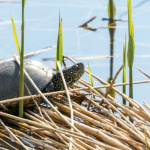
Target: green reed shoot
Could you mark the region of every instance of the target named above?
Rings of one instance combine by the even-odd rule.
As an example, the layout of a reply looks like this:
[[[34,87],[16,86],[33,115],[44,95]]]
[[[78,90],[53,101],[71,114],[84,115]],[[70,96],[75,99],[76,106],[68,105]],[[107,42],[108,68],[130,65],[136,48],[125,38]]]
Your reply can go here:
[[[21,33],[21,46],[20,61],[20,69],[19,84],[19,96],[22,97],[24,96],[24,12],[25,4],[25,0],[22,0],[22,18]],[[19,101],[19,116],[22,117],[23,117],[23,100]]]
[[[59,61],[62,66],[63,58],[63,42],[62,27],[62,19],[60,19],[60,14],[59,16],[59,21],[58,36],[57,42],[56,57],[56,71],[58,71],[57,61]]]
[[[88,69],[89,75],[90,83],[92,87],[94,86],[93,82],[92,75],[89,63],[88,64]],[[92,97],[95,99],[95,96]],[[91,103],[90,102],[90,104],[91,104]],[[89,104],[89,106],[90,106],[90,105]]]
[[[108,10],[106,11],[108,11],[108,15],[110,19],[113,19],[116,14],[116,9],[115,4],[113,0],[109,0],[108,6]]]
[[[21,34],[21,51],[20,48],[19,43],[18,41],[16,29],[14,21],[12,15],[11,17],[13,32],[13,34],[15,42],[18,52],[18,53],[20,57],[20,65],[19,69],[20,73],[19,80],[19,95],[20,97],[24,96],[24,70],[23,72],[24,68],[24,14],[25,0],[22,0],[22,19]],[[19,116],[22,117],[23,117],[23,100],[21,101],[19,101]]]
[[[126,35],[125,38],[123,49],[123,83],[126,83]],[[124,84],[123,89],[123,93],[126,94],[126,87]],[[126,105],[126,101],[127,100],[123,99],[123,104]]]
[[[88,64],[89,77],[91,86],[93,86],[93,83],[91,71],[89,63]]]
[[[129,97],[132,98],[133,98],[133,82],[132,77],[133,79],[132,73],[132,69],[134,58],[134,52],[135,48],[134,39],[134,28],[132,20],[131,5],[131,0],[128,0],[127,4],[128,8],[128,30],[129,34],[128,32],[129,36],[128,47],[127,58],[127,62],[129,69]],[[132,106],[131,104],[128,105]]]

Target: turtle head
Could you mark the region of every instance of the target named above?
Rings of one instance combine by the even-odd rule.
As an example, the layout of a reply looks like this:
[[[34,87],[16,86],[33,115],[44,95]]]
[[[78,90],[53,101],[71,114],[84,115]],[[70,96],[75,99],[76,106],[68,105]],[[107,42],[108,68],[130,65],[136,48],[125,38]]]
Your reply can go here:
[[[63,70],[62,69],[64,77],[67,85],[68,87],[75,83],[76,82],[80,79],[84,72],[84,64],[82,63],[78,63],[70,67]],[[64,90],[64,85],[61,77],[60,72],[57,72],[53,77],[52,82],[53,80],[54,90],[55,91],[57,91]]]
[[[68,68],[63,70],[64,77],[66,82],[67,86],[71,86],[72,84],[76,82],[80,79],[84,72],[84,67],[83,63],[80,63],[76,64]]]

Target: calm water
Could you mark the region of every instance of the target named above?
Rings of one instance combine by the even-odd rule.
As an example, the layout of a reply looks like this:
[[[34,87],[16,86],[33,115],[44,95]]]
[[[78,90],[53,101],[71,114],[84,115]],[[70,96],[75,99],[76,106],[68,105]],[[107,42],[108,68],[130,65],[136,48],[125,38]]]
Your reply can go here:
[[[88,61],[90,64],[92,72],[106,81],[110,76],[114,76],[117,71],[122,64],[122,53],[125,34],[128,35],[127,29],[127,25],[128,25],[126,21],[122,22],[116,21],[116,29],[114,34],[113,49],[111,46],[110,36],[109,31],[106,27],[105,29],[102,28],[94,32],[77,27],[95,15],[97,18],[87,25],[93,28],[100,27],[105,27],[108,25],[108,21],[102,21],[102,18],[107,18],[107,5],[108,1],[98,0],[88,0],[84,1],[80,0],[31,0],[26,0],[25,17],[26,21],[25,28],[25,53],[31,52],[51,46],[56,45],[57,39],[58,24],[59,10],[60,10],[63,21],[63,32],[64,50],[64,54],[73,57],[78,58],[77,61],[80,62],[84,62],[87,68]],[[142,5],[138,7],[136,0],[132,0],[133,12],[133,18],[135,33],[135,54],[133,80],[136,81],[147,80],[147,78],[138,71],[135,67],[138,67],[150,75],[150,68],[149,70],[150,62],[150,21],[149,17],[150,13],[150,2],[148,1]],[[0,59],[7,59],[11,57],[15,54],[17,54],[12,32],[12,28],[10,18],[11,13],[15,21],[18,35],[18,39],[20,39],[21,10],[21,1],[10,1],[14,3],[0,3]],[[150,84],[143,84],[139,85],[134,85],[134,99],[140,102],[146,101],[150,104],[149,100],[150,98]],[[116,19],[120,19],[127,20],[126,7],[126,0],[121,1],[117,0],[115,2],[117,10]],[[55,58],[55,48],[47,52],[43,53],[33,58],[41,61],[45,58]],[[118,77],[115,83],[122,83],[122,72]],[[105,58],[106,56],[110,56],[110,52],[113,52],[114,58]],[[54,65],[54,61],[44,61],[44,63]],[[112,68],[110,70],[110,61],[113,62]],[[95,85],[100,85],[97,81],[93,81]],[[85,73],[84,78],[88,81],[88,77]],[[117,100],[122,100],[117,96]],[[104,57],[103,60],[99,58]]]

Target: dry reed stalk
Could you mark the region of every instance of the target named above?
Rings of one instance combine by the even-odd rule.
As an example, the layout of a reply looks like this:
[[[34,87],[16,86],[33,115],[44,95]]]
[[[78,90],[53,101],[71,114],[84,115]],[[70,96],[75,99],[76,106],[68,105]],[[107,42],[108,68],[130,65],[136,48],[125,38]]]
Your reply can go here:
[[[72,126],[74,126],[74,121],[73,110],[71,101],[67,86],[63,73],[61,69],[61,66],[59,61],[57,61],[57,65],[60,72],[63,83],[66,91],[67,96],[70,109],[70,113],[71,121]],[[72,149],[72,142],[70,142],[69,149],[70,150]],[[73,139],[74,138],[70,137],[70,140],[73,141]],[[71,131],[73,131],[73,129],[71,126]]]
[[[120,143],[116,140],[115,140],[112,138],[103,133],[98,130],[94,129],[96,128],[91,128],[90,126],[80,123],[76,121],[74,121],[75,126],[86,133],[97,137],[97,138],[101,139],[105,141],[111,145],[118,148],[127,149],[125,150],[129,149],[131,148],[129,148],[124,145]],[[60,120],[61,118],[57,115],[49,111],[46,112],[49,114],[49,115],[54,117],[57,118],[59,117]],[[69,117],[68,120],[70,120]]]
[[[56,45],[52,45],[54,46],[50,46],[48,47],[43,49],[37,50],[36,51],[25,54],[24,53],[24,58],[27,58],[32,56],[37,55],[41,53],[45,52],[52,49],[56,47]],[[6,59],[9,60],[14,60],[14,58],[9,58],[11,59]],[[19,59],[19,56],[18,57]]]
[[[79,149],[84,149],[84,148],[78,145],[78,144],[71,140],[69,140],[69,141],[73,142],[76,146],[77,144],[77,147],[81,148]],[[86,146],[86,147],[91,149],[92,148],[85,143],[83,142],[82,141],[82,145]],[[45,112],[46,115],[49,119],[49,116],[47,114],[44,110],[43,108],[42,111]],[[66,137],[66,136],[61,134],[65,139],[67,138],[67,140],[69,139]],[[57,126],[57,128],[61,128],[59,127]]]
[[[52,139],[46,140],[45,140],[43,136],[42,139],[43,140],[36,139],[30,136],[28,136],[24,133],[17,130],[11,128],[11,129],[13,132],[14,133],[22,140],[27,141],[34,144],[34,145],[41,146],[45,148],[51,148],[52,150],[51,145],[53,145],[57,147],[57,145],[61,146],[60,145],[64,147],[64,145],[55,141],[50,142],[51,140]],[[51,143],[50,144],[50,145],[47,144]]]
[[[44,149],[57,150],[57,149],[52,146],[54,144],[49,145],[44,141],[40,141],[36,139],[35,141],[32,137],[32,139],[28,139],[26,138],[20,137],[21,140],[32,143],[33,144],[35,145],[33,146],[39,146],[37,147],[41,146],[43,150]]]
[[[13,102],[16,102],[22,100],[28,100],[34,98],[38,98],[42,97],[38,94],[30,96],[27,96],[21,97],[4,100],[1,100],[0,102],[0,106],[2,104]],[[69,92],[73,92],[85,90],[86,91],[90,89],[87,87],[83,87],[75,85],[73,86],[77,87],[81,87],[80,88],[68,90]],[[66,93],[65,89],[64,91],[60,91],[45,93],[42,94],[45,96],[49,96],[53,95]],[[150,81],[150,80],[145,80],[143,81],[138,81],[132,83],[134,84],[149,83]],[[106,84],[108,85],[98,86],[93,87],[94,89],[105,88],[109,87],[110,85],[111,84]],[[129,83],[121,83],[117,84],[113,84],[113,87],[127,85],[129,85]],[[120,96],[125,97],[129,100],[127,101],[130,101],[127,96],[120,93]],[[4,106],[1,106],[6,108],[4,109],[7,109],[9,113],[9,110]]]
[[[133,143],[135,142],[131,140],[133,139],[128,138],[127,139],[125,134],[128,134],[124,132],[124,134],[123,134],[111,126],[112,124],[110,126],[108,125],[107,124],[107,123],[104,124],[98,121],[94,120],[88,116],[84,115],[84,114],[79,112],[75,110],[74,111],[74,115],[79,117],[85,120],[86,121],[87,121],[93,124],[94,125],[99,126],[103,129],[111,132],[117,136],[120,137],[122,137],[122,141],[125,141],[132,145],[132,146],[137,148],[138,150],[137,143],[138,142]],[[65,111],[66,114],[69,110],[67,106],[61,105],[61,104],[57,102],[53,102],[61,111]],[[76,109],[75,106],[74,109]],[[120,129],[121,131],[121,128]]]
[[[80,149],[84,149],[85,148],[81,147],[83,145],[84,145],[84,147],[88,148],[93,149],[91,146],[78,139],[74,139],[76,140],[81,144],[83,144],[80,146],[78,145],[77,145]],[[42,110],[46,116],[46,117],[50,119],[49,115],[48,115],[44,109],[42,109]],[[64,135],[61,135],[66,138],[68,138]],[[54,126],[58,128],[56,125]],[[77,143],[76,142],[76,144],[77,144]]]
[[[64,139],[67,139],[67,141],[69,141],[72,142],[74,145],[76,145],[78,148],[80,148],[80,149],[85,149],[84,148],[73,141],[69,139],[71,139],[65,136],[64,134],[59,134],[61,137],[60,139],[64,142],[65,144],[69,146],[67,142]],[[50,120],[54,124],[52,125],[53,127],[58,128],[58,126],[53,122],[53,120],[50,118],[50,116],[45,112],[43,108],[42,110],[45,115],[48,118],[48,120]],[[82,144],[84,144],[84,146],[91,149],[91,147],[83,143]],[[56,134],[58,134],[57,132]],[[62,138],[62,137],[64,137]],[[63,139],[63,138],[65,138]]]
[[[133,102],[137,109],[138,108],[141,112],[141,109],[147,116],[148,114],[144,108],[143,110],[143,107],[141,105],[134,101],[135,102]],[[93,75],[95,78],[102,82],[104,83],[102,84],[108,84],[106,82],[101,79],[100,79],[94,75]],[[126,95],[122,94],[124,93],[119,92],[115,89],[116,91],[117,92],[123,97],[125,96],[127,99]],[[128,99],[129,102],[132,100]],[[71,60],[70,57],[69,59]],[[74,61],[73,60],[73,62],[74,62]],[[137,105],[136,106],[136,104],[137,104]]]
[[[138,109],[142,109],[143,112],[144,111],[146,113],[148,113],[144,110],[146,109],[143,109],[143,107],[138,103],[134,100],[130,98],[129,99],[127,95],[126,97],[126,95],[115,88],[113,87],[112,89],[117,93],[123,98],[127,100],[129,103],[134,104],[132,105]],[[92,73],[91,72],[92,77],[93,77],[101,83],[105,85],[108,85],[108,83],[103,80],[99,78],[95,75]],[[74,63],[76,64],[76,62],[71,58],[67,56],[63,56],[68,59]],[[86,70],[85,68],[85,72],[90,73]],[[94,90],[92,86],[91,89],[93,89],[93,92]]]
[[[150,105],[148,105],[144,100],[143,104],[149,111],[150,109]]]
[[[42,121],[46,122],[48,124],[48,122],[44,119],[43,115],[41,114],[41,110],[40,113],[42,116],[42,117],[38,116],[37,114],[33,113],[32,112],[28,110],[31,114],[37,117],[37,118],[34,117],[26,113],[25,113],[25,116],[28,116],[28,118],[32,119],[32,120],[43,123]],[[85,149],[78,145],[78,146],[80,149]],[[40,109],[39,107],[37,107],[39,111]],[[73,145],[74,148],[76,147]],[[42,120],[41,122],[40,120]],[[58,133],[56,133],[58,135]],[[72,140],[70,140],[71,142]],[[39,118],[37,119],[37,118]],[[41,119],[39,120],[39,119]],[[62,139],[62,138],[61,139]],[[71,149],[72,149],[72,148]]]
[[[54,121],[49,117],[51,116],[47,116],[49,115],[43,110],[42,111],[47,118],[49,122],[50,121],[52,123],[52,127],[57,128],[58,128],[58,127]],[[65,136],[66,135],[56,133],[58,136],[62,141],[62,142],[68,146],[69,146],[67,142],[61,137],[61,135]]]
[[[50,130],[50,131],[62,133],[66,135],[72,136],[77,138],[82,139],[88,142],[90,142],[94,144],[101,145],[97,140],[96,142],[93,138],[91,142],[91,138],[87,136],[85,136],[81,134],[77,133],[62,129],[55,129],[51,127],[46,125],[47,124],[41,124],[37,123],[37,122],[22,118],[17,117],[3,112],[0,112],[0,116],[7,117],[13,119],[17,121],[19,121],[23,123],[23,122],[34,126],[42,128],[46,130]],[[53,112],[55,117],[56,116],[58,117],[56,118],[62,119],[58,114]],[[47,112],[48,114],[51,112]]]
[[[98,121],[102,128],[104,128],[104,129],[109,131],[113,133],[113,132],[115,133],[117,131],[124,132],[126,131],[121,128],[113,124],[113,121],[108,119],[107,118],[103,116],[99,117],[99,114],[98,113],[94,114],[95,113],[86,110],[79,105],[78,106],[75,102],[74,105],[75,105],[74,108],[75,109],[78,111],[78,115],[80,111],[80,115],[81,114],[87,115],[86,116],[91,118],[93,122],[93,120],[94,118],[94,121]]]
[[[137,69],[147,77],[150,79],[150,75],[146,73],[142,70],[138,68]]]
[[[42,49],[29,53],[25,54],[24,57],[25,58],[27,58],[38,54],[41,53],[45,52],[52,49],[56,47],[56,45],[52,45],[54,46],[50,46],[44,49]]]
[[[110,91],[112,88],[115,81],[123,67],[123,64],[119,69],[115,75],[115,76],[111,82],[111,83],[106,92],[104,96],[106,99],[107,95],[111,92]],[[103,99],[100,103],[101,106],[104,101],[103,102]]]
[[[101,109],[108,115],[111,117],[118,123],[128,131],[135,135],[137,138],[138,136],[138,138],[141,142],[145,143],[144,137],[135,127],[128,119],[127,121],[127,118],[117,109],[105,98],[101,96],[101,99],[102,97],[104,101],[109,105],[117,112],[119,113],[124,120],[121,121],[117,117],[110,113],[111,112],[107,110],[102,107],[93,101],[91,101],[94,105]],[[131,126],[130,130],[125,124],[124,121],[125,119]],[[96,92],[95,90],[94,92]]]
[[[101,95],[99,95],[99,93],[94,89],[93,89],[94,88],[89,86],[90,85],[85,85],[88,86],[90,88],[91,88],[91,91],[92,89],[95,94],[96,93],[109,105],[117,112],[121,115],[121,118],[122,116],[124,120],[125,119],[132,127],[136,132],[132,132],[135,134],[137,135],[135,136],[139,136],[138,137],[141,141],[145,143],[145,141],[144,136],[133,126],[135,125],[131,125],[133,124],[128,120],[126,118],[123,114],[110,103],[106,98]],[[93,101],[92,102],[93,104],[101,109],[103,109],[103,108],[99,106]],[[140,109],[144,110],[142,107],[142,105],[141,107],[139,103],[138,105],[140,106]],[[118,122],[119,123],[123,125],[122,122],[120,122],[117,118]],[[135,102],[134,101],[133,99],[131,103]],[[107,113],[109,115],[111,114]],[[111,115],[113,117],[113,118],[115,117]],[[138,134],[136,134],[137,131]],[[113,89],[115,89],[114,87]],[[98,80],[98,77],[97,78]],[[136,103],[137,105],[137,102]],[[149,141],[148,142],[149,144]]]
[[[42,97],[46,102],[47,103],[61,116],[62,117],[61,113],[58,111],[56,111],[58,110],[53,107],[51,106],[53,106],[47,99],[40,91],[34,83],[25,70],[24,71],[24,72],[27,77],[31,83],[37,91],[39,94],[40,92],[40,94]],[[72,123],[71,125],[70,122],[67,122],[71,127],[75,129],[79,132],[82,133],[74,127]],[[19,64],[19,60],[18,62],[17,57],[15,58],[18,64]],[[64,118],[66,117],[62,118],[66,121],[68,121]],[[71,144],[70,148],[70,150],[72,146]],[[63,79],[63,74],[62,77]],[[66,87],[68,86],[64,86]],[[64,83],[65,85],[65,82]],[[66,89],[67,89],[68,88],[66,88]],[[68,95],[69,95],[69,94],[68,93]],[[73,121],[73,118],[72,119]]]
[[[19,139],[23,140],[22,142],[28,145],[28,143],[34,144],[36,147],[42,146],[48,149],[56,149],[60,148],[65,149],[69,149],[69,143],[71,143],[73,150],[77,150],[79,149],[84,150],[88,149],[97,150],[109,150],[107,149],[119,150],[126,149],[141,150],[150,149],[150,133],[149,129],[150,123],[150,113],[142,106],[134,100],[130,99],[124,94],[116,89],[115,90],[115,86],[124,84],[117,84],[111,85],[114,90],[122,97],[126,97],[127,101],[132,103],[134,107],[131,108],[120,103],[114,98],[110,95],[103,92],[100,88],[105,88],[111,86],[104,81],[93,74],[92,74],[95,79],[106,85],[91,87],[89,82],[82,80],[84,79],[79,80],[79,85],[74,84],[71,88],[77,88],[75,89],[68,90],[69,96],[73,100],[72,104],[73,108],[69,108],[68,96],[64,95],[59,95],[51,101],[53,106],[58,109],[58,114],[51,109],[48,109],[41,106],[36,105],[34,109],[26,110],[25,114],[27,119],[20,118],[0,111],[0,118],[9,125],[9,122],[19,128],[19,130],[13,129],[12,127],[8,127]],[[91,104],[90,111],[84,108],[80,105],[76,103],[76,99],[80,99],[81,95],[82,105],[89,102],[93,103]],[[74,119],[74,130],[70,131],[71,124],[70,126],[71,119],[67,116],[70,116],[70,111],[73,111]],[[5,133],[7,138],[9,134],[0,125],[0,132],[1,138]],[[58,92],[47,93],[43,95],[63,94],[66,91],[62,91]],[[23,99],[27,99],[36,97],[40,97],[40,95],[35,95],[33,96],[23,97]],[[144,106],[150,111],[150,106],[144,101]],[[133,123],[130,122],[127,117],[132,117]],[[103,105],[99,105],[99,101],[105,100],[104,101]],[[95,95],[95,99],[90,98],[91,95]],[[15,101],[20,99],[10,99]],[[139,82],[134,83],[143,83],[143,81]],[[27,132],[31,132],[31,134],[27,134]],[[69,138],[73,136],[73,140]],[[144,82],[150,82],[148,80]],[[91,111],[92,109],[96,112]]]
[[[17,141],[18,141],[19,144],[26,150],[28,150],[28,148],[21,142],[19,138],[17,138],[9,128],[5,125],[1,119],[0,118],[0,122],[7,132]]]
[[[28,137],[27,136],[27,135],[17,130],[13,129],[12,129],[15,134],[17,135],[21,135],[21,137]],[[33,144],[38,145],[38,141],[37,143],[30,141],[30,143],[35,143]],[[58,144],[57,145],[60,144],[55,142],[57,141],[53,142],[54,143]],[[31,140],[31,137],[27,138]],[[44,138],[43,136],[42,140]],[[30,125],[29,128],[31,127]],[[23,139],[26,140],[25,138]],[[40,145],[42,146],[41,143]],[[38,129],[37,131],[39,131]],[[55,136],[54,138],[56,138]],[[49,140],[51,140],[50,138]],[[65,145],[64,147],[66,147]],[[32,129],[31,130],[32,132]],[[42,128],[42,130],[43,130],[43,129]],[[48,133],[48,135],[49,135],[49,134]],[[28,139],[28,141],[29,141],[29,140]],[[35,141],[35,140],[34,139],[34,141]],[[44,141],[45,143],[45,140]],[[48,142],[48,141],[47,140],[47,142]],[[53,145],[53,144],[52,143],[52,145]],[[45,147],[45,146],[44,145],[44,147]],[[47,147],[47,146],[46,145],[46,147]],[[57,147],[58,146],[56,146],[56,147]]]
[[[52,107],[54,109],[57,114],[59,114],[59,116],[60,116],[65,120],[67,124],[71,126],[72,128],[80,133],[82,133],[77,129],[64,117],[63,116],[50,102],[43,94],[38,88],[28,74],[25,70],[24,68],[24,73],[25,75],[28,79],[34,88],[36,89],[37,93],[39,93],[46,103]],[[19,61],[17,57],[14,57],[18,64],[19,64]]]
[[[142,120],[145,121],[144,118],[147,116],[144,112],[144,116],[142,112],[142,114],[140,113],[137,112],[139,111],[135,111],[137,110],[131,108],[131,107],[126,106],[119,103],[112,97],[109,95],[108,94],[109,99],[107,100],[115,106],[116,107],[117,107],[121,108],[124,112],[125,110],[124,114],[126,111],[126,115],[130,116],[133,117],[131,116],[136,116],[137,118]],[[100,94],[104,95],[104,92],[99,90],[97,90],[101,93]],[[148,119],[147,117],[146,121]],[[142,115],[141,117],[139,116]]]
[[[36,116],[38,119],[37,119],[34,117],[26,113],[25,114],[27,117],[35,121],[37,121],[38,120],[39,122],[39,119],[45,121],[44,120],[44,119],[36,114],[30,111],[29,111],[32,115]],[[48,121],[47,120],[47,124],[50,125]],[[60,134],[56,133],[56,135],[62,135]],[[62,140],[68,145],[64,140],[64,139]],[[45,123],[43,122],[41,121],[41,123]],[[72,141],[71,139],[70,141]],[[57,126],[57,128],[58,128],[58,127]],[[61,139],[62,139],[62,138],[61,137]],[[80,146],[80,148],[81,148],[81,147]]]
[[[0,141],[3,141],[1,142],[0,142],[2,147],[2,142],[5,143],[5,146],[9,146],[10,148],[14,150],[18,150],[18,148],[16,148],[12,145],[6,141],[1,138],[4,137],[7,139],[11,139],[10,138],[3,134],[0,134],[0,138],[1,136]],[[1,150],[1,146],[0,148]]]
[[[25,124],[27,125],[25,125],[26,127],[25,131],[31,133],[29,132],[33,133],[37,133],[41,135],[46,137],[50,137],[54,139],[57,139],[57,135],[53,132],[51,132],[42,128],[40,128],[33,126]],[[24,124],[21,125],[24,126]]]

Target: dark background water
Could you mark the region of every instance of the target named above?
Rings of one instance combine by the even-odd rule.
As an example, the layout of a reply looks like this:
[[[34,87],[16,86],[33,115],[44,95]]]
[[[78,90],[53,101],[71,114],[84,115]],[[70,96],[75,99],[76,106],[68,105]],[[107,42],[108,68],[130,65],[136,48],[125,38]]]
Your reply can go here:
[[[112,58],[105,56],[110,56],[110,50],[111,44],[109,30],[108,28],[101,28],[95,31],[96,32],[77,27],[92,17],[96,16],[95,20],[88,24],[91,28],[102,27],[108,27],[108,21],[103,21],[102,18],[108,18],[107,9],[108,1],[98,0],[87,0],[85,1],[79,0],[26,0],[25,15],[25,53],[31,52],[51,46],[56,45],[57,41],[59,10],[63,21],[63,35],[64,55],[68,55],[74,58],[78,58],[77,61],[85,64],[86,68],[89,61],[92,72],[104,80],[107,81],[109,77],[114,75],[122,64],[122,53],[125,34],[128,36],[127,9],[126,0],[114,0],[117,12],[115,19],[122,19],[126,21],[117,21],[114,35],[113,52],[114,56],[113,57],[112,74],[110,75],[110,61]],[[132,5],[133,9],[132,14],[134,26],[135,38],[135,56],[133,70],[133,80],[136,81],[147,80],[147,78],[134,67],[137,67],[150,74],[150,21],[149,17],[150,15],[150,3],[148,0],[140,1],[132,0]],[[10,15],[12,15],[15,21],[19,42],[21,38],[21,0],[11,1],[7,3],[0,3],[0,59],[7,59],[18,53],[17,52],[13,37]],[[134,85],[134,99],[141,103],[145,101],[150,104],[149,100],[150,98],[150,84]],[[55,47],[52,50],[33,57],[33,59],[41,61],[45,58],[55,58]],[[122,83],[122,71],[115,82],[116,83]],[[54,66],[54,61],[44,61],[45,64]],[[88,76],[85,74],[82,78],[89,80]],[[94,85],[101,85],[96,81],[94,80]],[[116,96],[117,101],[121,101],[120,97]],[[118,86],[119,91],[123,89]],[[128,77],[128,67],[127,69],[127,79]],[[67,62],[69,66],[71,63]],[[142,3],[137,6],[141,1]]]

